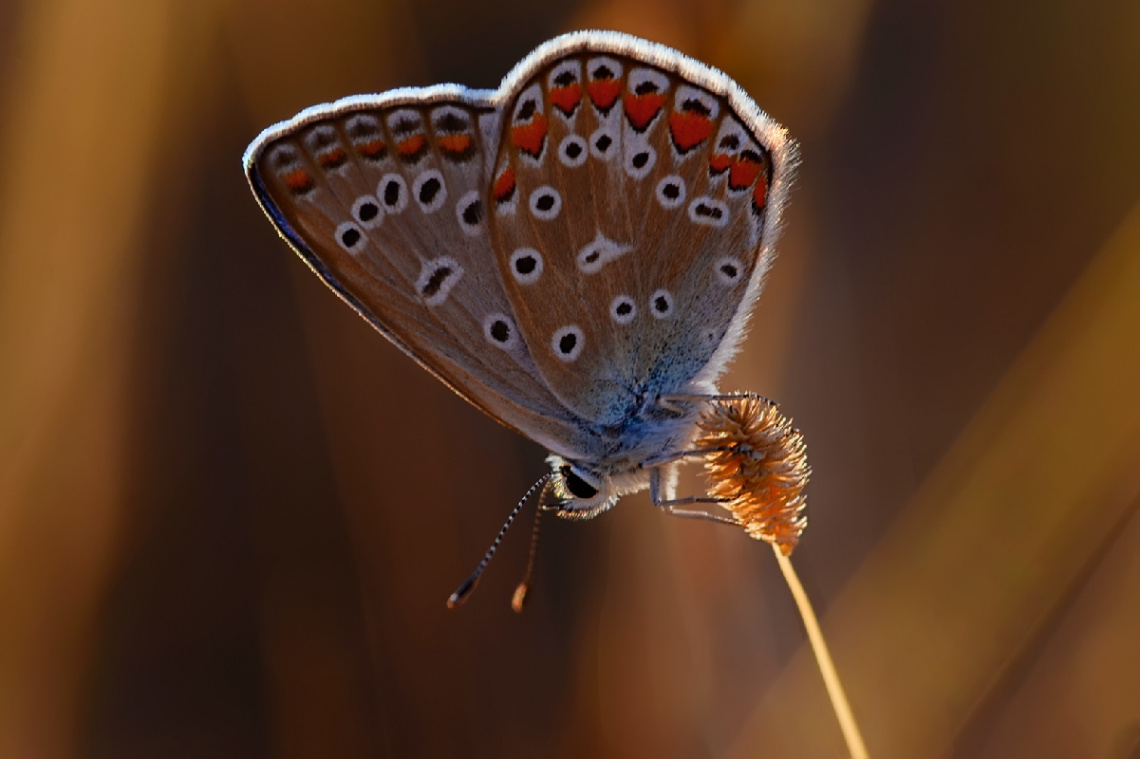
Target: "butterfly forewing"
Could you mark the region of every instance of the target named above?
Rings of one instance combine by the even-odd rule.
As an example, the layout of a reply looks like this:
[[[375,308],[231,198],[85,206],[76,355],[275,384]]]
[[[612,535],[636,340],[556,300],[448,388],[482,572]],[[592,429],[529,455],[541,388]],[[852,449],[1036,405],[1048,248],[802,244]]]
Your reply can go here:
[[[252,185],[281,231],[324,280],[373,324],[470,401],[502,421],[566,456],[582,455],[581,433],[571,414],[543,385],[499,278],[487,226],[488,167],[498,129],[496,111],[463,101],[419,103],[413,98],[379,107],[357,106],[331,108],[263,143],[248,165]]]
[[[490,226],[504,284],[536,365],[553,393],[577,414],[600,425],[619,424],[657,392],[679,392],[693,380],[714,380],[724,363],[716,358],[742,304],[749,304],[766,266],[763,235],[773,163],[764,137],[750,132],[725,98],[686,79],[679,70],[660,68],[632,56],[586,50],[554,60],[519,87],[519,95],[504,104],[504,124],[489,207]]]

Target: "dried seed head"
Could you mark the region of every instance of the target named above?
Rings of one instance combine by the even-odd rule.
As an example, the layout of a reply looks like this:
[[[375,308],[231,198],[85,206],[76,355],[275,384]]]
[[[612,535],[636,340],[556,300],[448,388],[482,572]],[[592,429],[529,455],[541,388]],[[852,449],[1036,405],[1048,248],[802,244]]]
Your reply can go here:
[[[699,431],[694,448],[705,453],[705,468],[710,481],[710,496],[728,499],[720,505],[728,510],[753,538],[775,544],[786,556],[791,554],[808,522],[803,512],[806,502],[803,492],[810,476],[802,434],[781,413],[775,405],[755,395],[711,400],[698,423]]]

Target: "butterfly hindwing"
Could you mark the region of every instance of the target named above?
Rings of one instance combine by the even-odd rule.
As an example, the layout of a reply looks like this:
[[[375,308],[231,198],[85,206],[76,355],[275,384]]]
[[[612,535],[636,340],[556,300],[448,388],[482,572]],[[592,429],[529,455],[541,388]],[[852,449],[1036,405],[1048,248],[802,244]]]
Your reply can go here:
[[[755,298],[768,265],[774,228],[773,187],[782,192],[787,150],[782,132],[754,107],[743,114],[737,88],[726,78],[692,61],[654,56],[652,47],[602,38],[553,56],[517,86],[518,94],[504,103],[504,127],[495,167],[498,189],[489,202],[490,226],[504,284],[538,370],[553,393],[575,413],[600,425],[618,424],[656,392],[681,392],[692,382],[713,382],[739,339],[744,313]],[[542,263],[537,276],[531,260]]]

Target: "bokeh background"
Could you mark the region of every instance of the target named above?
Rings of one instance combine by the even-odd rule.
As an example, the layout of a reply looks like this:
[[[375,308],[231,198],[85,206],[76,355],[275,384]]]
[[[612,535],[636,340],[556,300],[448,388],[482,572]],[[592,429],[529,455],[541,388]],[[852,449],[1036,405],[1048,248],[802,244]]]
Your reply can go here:
[[[839,757],[844,750],[796,614],[769,550],[734,530],[664,518],[641,495],[590,524],[547,522],[530,610],[516,617],[507,604],[525,563],[528,527],[516,528],[467,607],[448,612],[443,601],[474,565],[518,496],[544,471],[543,452],[466,406],[352,315],[277,239],[246,188],[238,159],[258,130],[311,104],[354,93],[449,80],[488,88],[543,39],[574,28],[616,28],[670,44],[728,72],[801,141],[803,157],[777,262],[745,348],[723,386],[777,397],[807,436],[813,469],[809,529],[794,559],[819,612],[872,757],[1140,757],[1140,76],[1140,5],[1133,0],[620,0],[579,3],[441,0],[3,0],[0,4],[0,757]]]

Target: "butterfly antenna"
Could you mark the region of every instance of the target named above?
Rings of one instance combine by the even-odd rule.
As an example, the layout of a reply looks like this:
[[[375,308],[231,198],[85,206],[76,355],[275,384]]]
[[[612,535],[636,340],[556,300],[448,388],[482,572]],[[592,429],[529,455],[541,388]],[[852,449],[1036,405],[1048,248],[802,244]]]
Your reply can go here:
[[[528,595],[535,565],[540,534],[541,518],[544,511],[542,501],[546,492],[545,488],[540,499],[540,503],[536,509],[532,532],[530,549],[527,566],[522,580],[517,586],[512,598],[511,606],[514,611],[521,614],[524,610]]]
[[[547,473],[536,482],[524,495],[508,516],[497,535],[473,573],[459,587],[448,599],[447,604],[448,608],[455,608],[462,604],[475,588],[483,572],[490,562],[509,528],[526,503],[537,490],[548,482],[554,473]]]

